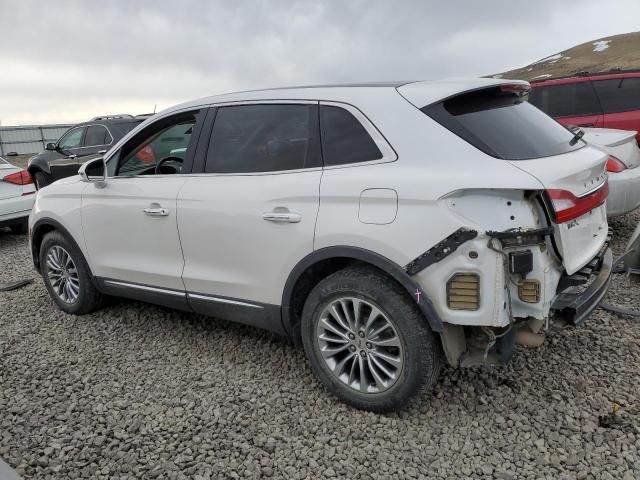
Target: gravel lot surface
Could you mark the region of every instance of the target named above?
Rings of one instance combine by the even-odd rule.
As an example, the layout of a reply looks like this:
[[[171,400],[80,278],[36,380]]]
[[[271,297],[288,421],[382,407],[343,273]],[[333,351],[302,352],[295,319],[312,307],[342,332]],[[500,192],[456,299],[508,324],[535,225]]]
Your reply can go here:
[[[302,352],[280,338],[252,328],[133,302],[118,302],[92,315],[78,317],[62,314],[51,302],[39,276],[33,284],[19,290],[0,294],[0,456],[26,478],[349,478],[640,479],[640,321],[619,318],[600,309],[583,327],[553,331],[542,348],[535,350],[519,349],[508,368],[445,370],[433,394],[426,394],[400,414],[380,415],[357,411],[333,400],[313,378]],[[15,236],[0,230],[0,283],[33,275],[25,236]],[[618,274],[608,297],[612,303],[640,309],[640,287]],[[618,254],[640,216],[636,213],[612,223],[618,234],[615,246]]]

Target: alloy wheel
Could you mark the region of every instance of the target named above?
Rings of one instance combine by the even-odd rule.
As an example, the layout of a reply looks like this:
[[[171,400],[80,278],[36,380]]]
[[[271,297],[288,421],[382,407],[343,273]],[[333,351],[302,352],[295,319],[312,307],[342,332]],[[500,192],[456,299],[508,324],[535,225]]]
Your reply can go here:
[[[361,393],[378,393],[389,389],[397,382],[402,371],[404,359],[402,342],[392,321],[380,308],[370,301],[354,297],[341,297],[330,302],[322,311],[316,329],[316,340],[321,354],[327,366],[334,376],[352,389]]]
[[[63,301],[70,304],[76,302],[78,298],[80,290],[79,278],[76,266],[68,252],[62,247],[58,245],[54,245],[49,250],[47,254],[46,261],[47,275],[51,286],[56,295]]]

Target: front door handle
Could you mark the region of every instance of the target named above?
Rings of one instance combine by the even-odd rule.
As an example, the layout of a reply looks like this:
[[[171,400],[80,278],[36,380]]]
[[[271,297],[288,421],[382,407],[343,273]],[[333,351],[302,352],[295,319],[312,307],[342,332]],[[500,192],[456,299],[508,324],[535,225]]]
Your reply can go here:
[[[267,212],[262,215],[262,218],[267,221],[285,223],[299,223],[301,220],[301,215],[296,213],[282,212]]]
[[[151,216],[168,216],[169,214],[169,210],[165,208],[159,207],[148,207],[143,210],[143,211],[146,215]]]
[[[71,154],[67,157],[70,159],[74,159],[78,156],[75,154]]]

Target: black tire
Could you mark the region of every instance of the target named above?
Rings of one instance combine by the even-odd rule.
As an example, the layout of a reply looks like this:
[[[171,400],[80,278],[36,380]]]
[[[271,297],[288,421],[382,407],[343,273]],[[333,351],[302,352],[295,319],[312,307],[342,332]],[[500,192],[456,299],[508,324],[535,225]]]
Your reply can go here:
[[[422,390],[431,389],[437,381],[442,361],[441,344],[414,302],[406,293],[401,286],[372,267],[354,267],[341,270],[322,280],[310,293],[303,308],[301,331],[304,348],[312,369],[321,382],[337,397],[356,408],[378,412],[397,411]],[[361,392],[345,383],[336,376],[321,354],[317,328],[321,315],[325,309],[339,299],[350,297],[370,303],[377,307],[393,326],[393,332],[400,341],[402,347],[397,356],[403,358],[403,364],[392,385],[385,390],[372,393]],[[350,351],[363,354],[351,344]],[[358,348],[366,349],[358,343]]]
[[[34,175],[34,179],[35,181],[36,187],[38,190],[47,186],[51,183],[52,183],[49,175],[41,171],[37,171]]]
[[[24,219],[19,222],[20,223],[15,223],[10,225],[11,232],[16,235],[19,235],[26,234],[28,230],[28,219]]]
[[[101,307],[104,303],[104,296],[95,288],[89,268],[84,257],[77,247],[63,235],[56,230],[46,234],[41,244],[39,258],[41,271],[45,285],[51,297],[60,309],[67,313],[78,315],[89,313]],[[53,247],[61,247],[71,258],[76,267],[79,292],[75,301],[69,303],[64,301],[54,289],[51,279],[48,274],[49,270],[47,263],[47,256]]]

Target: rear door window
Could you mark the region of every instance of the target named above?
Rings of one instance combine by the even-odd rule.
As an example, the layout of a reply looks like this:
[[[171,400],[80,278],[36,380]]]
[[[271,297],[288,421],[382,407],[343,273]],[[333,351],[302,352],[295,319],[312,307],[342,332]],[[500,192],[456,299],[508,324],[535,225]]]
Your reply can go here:
[[[491,156],[507,160],[521,160],[558,155],[583,147],[585,143],[579,140],[572,145],[573,135],[564,127],[528,102],[521,94],[502,87],[493,87],[486,89],[464,93],[435,104],[423,107],[421,111],[472,145]]]
[[[107,144],[111,143],[111,136],[108,131],[104,126],[100,125],[92,125],[87,128],[83,145],[86,147],[107,145]]]
[[[619,78],[621,79],[599,80],[594,80],[593,84],[602,105],[604,113],[613,113],[640,109],[640,78]]]
[[[258,104],[220,107],[217,111],[207,154],[205,170],[208,173],[250,173],[282,171],[316,167],[322,166],[319,141],[318,111],[316,104]]]
[[[602,114],[600,105],[593,89],[589,82],[578,82],[565,84],[534,87],[529,97],[530,102],[544,112],[553,117],[566,117],[592,115]]]
[[[348,111],[343,108],[333,106],[321,105],[321,122],[323,157],[326,166],[356,163],[377,160],[383,157],[379,148],[361,123]]]

